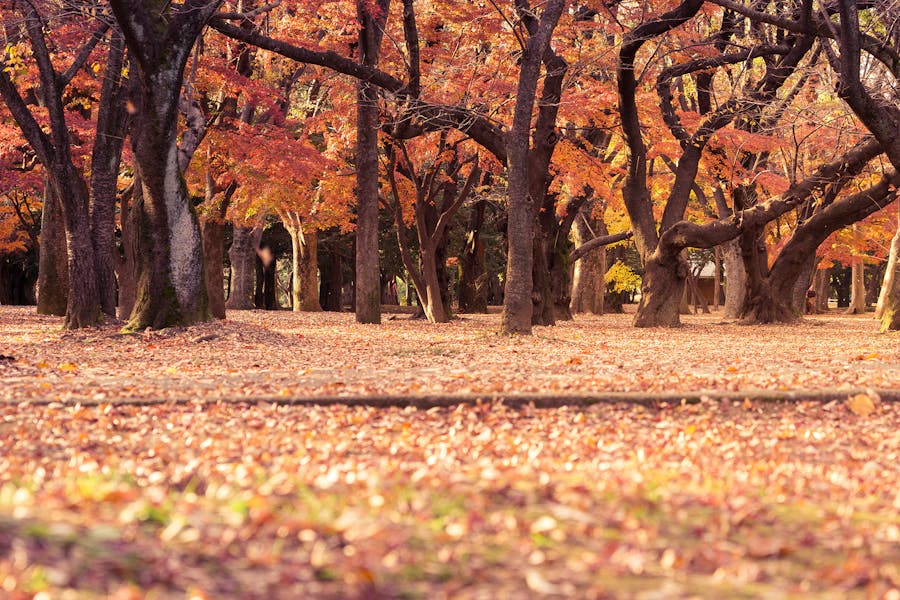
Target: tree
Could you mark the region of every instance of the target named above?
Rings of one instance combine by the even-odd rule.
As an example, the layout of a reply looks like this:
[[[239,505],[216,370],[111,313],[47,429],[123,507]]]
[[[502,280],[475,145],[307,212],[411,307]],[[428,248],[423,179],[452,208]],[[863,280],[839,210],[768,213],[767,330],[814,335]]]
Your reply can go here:
[[[460,156],[459,142],[448,141],[447,132],[442,132],[433,157],[419,151],[420,162],[428,167],[416,167],[407,143],[400,141],[388,150],[387,176],[391,192],[391,202],[397,228],[397,237],[403,263],[415,287],[426,317],[430,322],[441,323],[449,321],[451,315],[444,264],[446,260],[447,233],[451,220],[473,192],[482,175],[477,155],[466,158]],[[408,242],[404,206],[409,210],[410,204],[418,242],[418,265],[413,261]],[[412,188],[398,184],[398,172]],[[468,163],[472,163],[464,180],[462,170]],[[431,144],[427,137],[422,142],[426,147]]]
[[[140,101],[132,133],[136,183],[134,199],[131,210],[135,212],[136,238],[142,245],[137,266],[137,297],[127,328],[134,330],[187,324],[208,319],[209,312],[203,274],[201,241],[199,224],[182,175],[185,165],[179,164],[178,131],[178,111],[186,64],[198,36],[223,0],[188,0],[182,5],[173,5],[166,1],[111,0],[111,5],[137,69],[140,83]]]
[[[57,215],[64,224],[66,234],[67,280],[71,285],[58,282],[57,290],[66,289],[65,327],[71,329],[96,325],[99,321],[101,312],[100,294],[92,238],[88,187],[79,168],[74,164],[72,138],[63,99],[65,89],[88,59],[108,28],[104,23],[85,41],[69,67],[61,73],[54,66],[45,35],[46,22],[33,3],[24,2],[17,5],[24,22],[24,28],[38,72],[40,97],[47,114],[49,135],[43,128],[11,78],[17,67],[9,63],[15,59],[8,48],[0,70],[0,95],[44,169],[47,177],[45,229],[49,230]],[[46,292],[55,285],[46,278],[42,282]],[[47,235],[46,252],[53,247],[50,242],[51,235]],[[58,213],[54,212],[57,202],[60,209]],[[47,307],[55,313],[60,309]],[[79,19],[77,11],[73,18]]]
[[[361,79],[357,85],[357,143],[355,156],[357,175],[356,269],[355,292],[355,308],[357,323],[380,323],[380,273],[378,263],[378,129],[377,88],[371,83]],[[357,0],[357,18],[359,25],[359,63],[376,68],[390,4],[390,0],[379,0],[368,2]]]
[[[536,181],[542,174],[540,169],[530,169],[529,154],[532,129],[531,123],[541,65],[550,45],[551,37],[566,4],[563,0],[550,0],[545,5],[540,18],[523,49],[512,125],[506,137],[509,190],[509,212],[507,229],[509,242],[504,304],[501,322],[501,334],[530,334],[532,330],[532,301],[533,279],[535,200],[543,200],[543,195],[536,199],[532,194],[536,188],[546,186],[544,181]],[[527,2],[517,4],[522,11],[529,10]],[[542,142],[541,134],[536,134],[537,144]],[[544,132],[544,141],[551,132]],[[550,157],[546,156],[547,165]]]

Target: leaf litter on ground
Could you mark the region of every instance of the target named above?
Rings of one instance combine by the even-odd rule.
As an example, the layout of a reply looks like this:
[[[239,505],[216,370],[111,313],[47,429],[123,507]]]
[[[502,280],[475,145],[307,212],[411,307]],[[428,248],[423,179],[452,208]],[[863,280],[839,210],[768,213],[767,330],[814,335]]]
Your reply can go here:
[[[900,589],[900,405],[866,394],[839,402],[764,403],[748,399],[648,406],[622,404],[540,409],[486,403],[428,410],[339,406],[284,406],[262,402],[215,402],[216,397],[265,394],[318,369],[335,369],[350,389],[394,390],[391,380],[370,375],[394,364],[397,389],[458,391],[447,371],[468,369],[489,384],[541,390],[564,378],[582,386],[610,363],[622,362],[618,377],[603,380],[618,389],[662,390],[648,378],[671,370],[668,387],[721,386],[850,386],[890,387],[898,354],[896,337],[875,335],[872,321],[830,317],[821,325],[750,330],[699,319],[683,330],[641,332],[627,328],[627,317],[585,318],[530,338],[501,339],[489,333],[496,316],[469,319],[440,328],[400,321],[379,328],[348,325],[347,316],[240,313],[226,322],[140,336],[115,336],[112,328],[64,334],[56,321],[3,307],[0,350],[20,357],[12,365],[0,363],[5,403],[0,405],[0,595],[15,598],[498,598],[502,597],[659,598],[686,597],[899,598]],[[116,403],[128,395],[190,395],[204,401],[143,406]],[[643,367],[647,378],[630,378],[653,350],[657,359]],[[317,394],[330,387],[320,382],[303,390]]]

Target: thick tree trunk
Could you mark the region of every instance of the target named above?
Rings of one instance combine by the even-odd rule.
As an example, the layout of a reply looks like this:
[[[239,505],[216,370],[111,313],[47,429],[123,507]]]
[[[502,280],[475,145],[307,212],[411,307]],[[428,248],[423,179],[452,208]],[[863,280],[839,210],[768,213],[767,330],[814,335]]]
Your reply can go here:
[[[127,328],[131,330],[191,324],[209,318],[208,300],[203,275],[202,243],[199,224],[179,167],[177,137],[177,98],[180,91],[180,71],[162,70],[142,75],[142,103],[137,136],[133,143],[136,169],[140,175],[142,199],[131,208],[138,212],[142,231],[139,241],[142,250],[138,257],[137,295]]]
[[[747,279],[738,239],[734,239],[722,245],[722,249],[725,272],[725,319],[739,319],[743,309],[743,304],[747,294]]]
[[[41,225],[39,255],[39,271],[37,289],[37,314],[64,316],[66,312],[68,289],[68,267],[66,233],[60,201],[51,183],[46,180]]]
[[[460,278],[459,311],[463,313],[486,313],[488,302],[487,296],[488,288],[487,273],[485,261],[485,246],[481,234],[487,204],[486,200],[479,200],[471,209],[466,235],[466,241],[460,261]]]
[[[642,296],[632,324],[636,327],[680,327],[680,307],[689,266],[680,252],[673,256],[663,256],[657,250],[644,265],[644,276],[642,282]]]
[[[817,260],[814,251],[806,258],[794,283],[791,293],[791,301],[790,306],[792,310],[798,314],[805,314],[808,292],[813,282],[813,277],[816,271]]]
[[[318,260],[318,233],[314,226],[308,226],[306,230],[298,221],[297,227],[289,226],[287,231],[291,234],[293,256],[292,257],[292,304],[294,312],[317,312],[322,310],[319,301]]]
[[[798,315],[792,311],[789,305],[790,298],[772,289],[768,278],[767,253],[761,227],[743,232],[740,238],[741,251],[747,278],[747,294],[741,314],[741,323],[748,324],[789,323],[797,321]]]
[[[876,316],[881,322],[881,331],[893,331],[900,330],[900,225],[893,238],[876,310]]]
[[[256,272],[257,252],[264,228],[261,223],[255,227],[235,226],[233,230],[233,240],[228,253],[231,266],[230,288],[228,301],[226,305],[227,309],[248,310],[255,308],[254,296]]]
[[[512,127],[507,135],[508,189],[509,202],[507,231],[509,243],[508,249],[506,282],[501,327],[501,334],[531,334],[534,290],[532,278],[534,254],[534,225],[535,221],[534,202],[529,193],[529,156],[531,123],[542,59],[549,46],[551,37],[565,4],[562,0],[552,0],[546,3],[537,30],[529,38],[521,60]]]
[[[606,248],[599,248],[582,256],[574,265],[572,278],[571,309],[573,313],[590,313],[599,315],[604,313],[604,301],[606,289],[605,275],[607,267],[606,254]],[[575,221],[573,231],[576,247],[581,246],[596,236],[585,219],[579,216]],[[601,234],[605,233],[601,225],[597,230]]]
[[[850,305],[847,311],[848,314],[864,314],[866,311],[866,294],[864,278],[864,264],[861,257],[856,257],[851,266],[851,296]]]
[[[72,329],[95,326],[99,323],[101,312],[95,267],[88,207],[87,191],[82,181],[73,177],[67,183],[73,187],[68,191],[77,197],[71,208],[63,205],[64,217],[66,221],[66,230],[68,257],[68,276],[69,286],[66,311],[65,328]]]
[[[132,208],[140,225],[137,239],[140,249],[137,266],[137,290],[135,302],[127,328],[133,330],[190,324],[210,318],[203,269],[202,243],[199,223],[182,175],[189,157],[180,160],[178,143],[179,123],[179,102],[182,98],[184,71],[190,53],[208,20],[221,4],[222,0],[212,0],[202,5],[157,3],[148,8],[147,3],[134,0],[110,0],[110,5],[124,35],[132,69],[138,73],[140,84],[140,105],[137,112],[137,130],[131,133],[135,172],[140,178],[142,197]],[[196,114],[189,117],[192,136],[196,132]],[[185,154],[197,146],[186,141]]]
[[[357,148],[356,157],[357,179],[356,263],[355,276],[355,314],[357,323],[376,324],[381,322],[379,253],[378,238],[378,205],[379,183],[378,142],[379,115],[376,86],[360,79],[357,84]],[[370,66],[377,65],[390,0],[376,0],[380,14],[373,14],[364,1],[357,0],[357,21],[359,25],[359,50],[360,62]]]

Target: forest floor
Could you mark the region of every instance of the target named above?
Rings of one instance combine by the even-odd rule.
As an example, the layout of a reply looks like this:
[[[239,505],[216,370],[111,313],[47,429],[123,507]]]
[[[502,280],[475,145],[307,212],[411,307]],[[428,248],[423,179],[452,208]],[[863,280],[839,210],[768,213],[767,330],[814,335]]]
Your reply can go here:
[[[379,327],[355,325],[351,315],[234,312],[228,320],[180,330],[121,336],[115,326],[63,333],[60,319],[35,316],[32,309],[1,307],[0,320],[0,598],[82,598],[491,598],[558,597],[592,598],[900,598],[900,403],[891,401],[900,391],[900,337],[877,334],[877,323],[868,317],[816,316],[797,326],[744,327],[721,323],[721,317],[688,317],[678,330],[633,330],[626,315],[586,317],[518,339],[497,337],[498,315],[469,316],[439,327],[398,316]],[[303,398],[352,401],[369,395],[411,406],[304,405]],[[455,398],[504,399],[427,408]],[[770,402],[766,398],[794,393],[797,402]],[[586,405],[589,399],[636,401]]]
[[[15,358],[0,362],[0,402],[74,402],[271,399],[300,400],[311,397],[416,397],[465,395],[510,397],[523,394],[551,396],[599,396],[631,393],[635,399],[664,394],[736,393],[752,397],[775,393],[833,390],[900,389],[900,335],[879,335],[877,322],[870,316],[818,315],[798,324],[749,327],[723,322],[720,316],[685,316],[686,327],[675,329],[633,329],[630,315],[587,316],[552,327],[536,327],[532,337],[498,337],[499,314],[465,315],[447,324],[435,325],[400,314],[386,315],[382,326],[357,325],[351,314],[231,311],[228,319],[191,327],[123,336],[116,325],[64,333],[60,318],[37,316],[32,308],[0,307],[0,354]]]

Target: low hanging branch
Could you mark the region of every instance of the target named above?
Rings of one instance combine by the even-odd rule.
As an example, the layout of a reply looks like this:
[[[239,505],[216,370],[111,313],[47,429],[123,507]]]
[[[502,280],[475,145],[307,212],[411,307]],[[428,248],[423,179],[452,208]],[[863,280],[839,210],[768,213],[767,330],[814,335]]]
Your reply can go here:
[[[596,237],[581,245],[571,252],[569,258],[573,263],[582,258],[587,254],[599,248],[632,238],[634,234],[631,230],[619,233]]]

